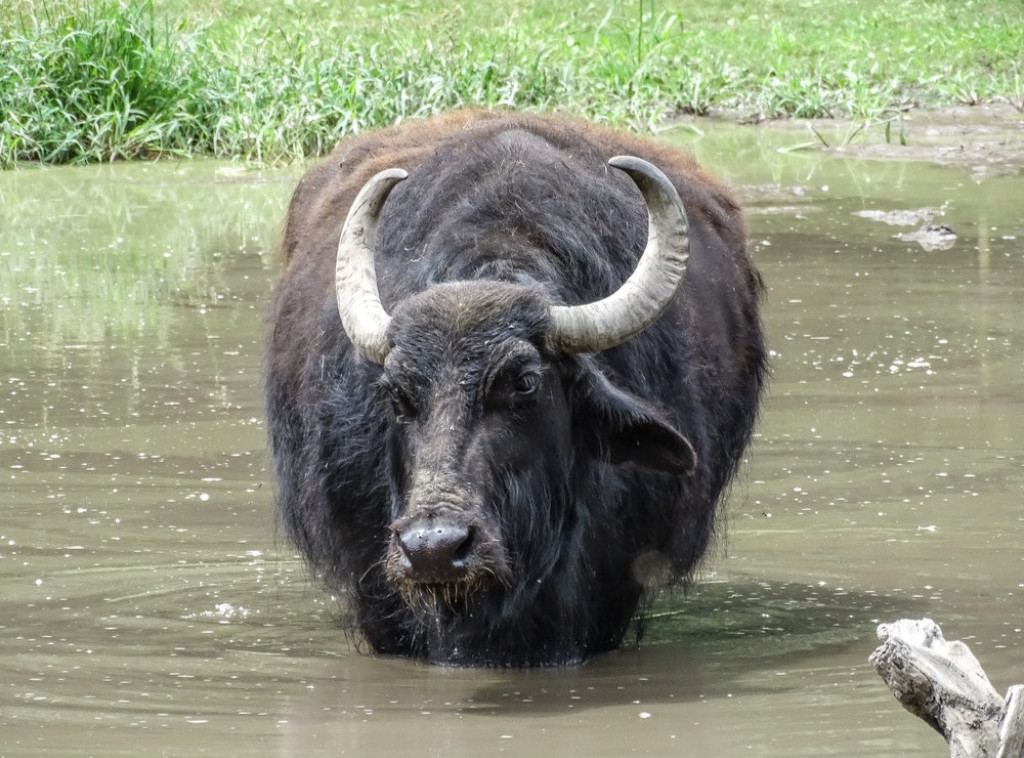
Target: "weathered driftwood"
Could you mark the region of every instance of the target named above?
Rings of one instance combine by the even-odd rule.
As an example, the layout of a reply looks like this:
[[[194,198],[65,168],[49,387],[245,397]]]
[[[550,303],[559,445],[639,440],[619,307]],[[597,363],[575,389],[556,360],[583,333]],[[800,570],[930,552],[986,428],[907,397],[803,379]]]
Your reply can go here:
[[[994,689],[978,661],[965,644],[959,641],[946,641],[937,625],[929,619],[915,620],[903,619],[890,624],[879,625],[877,633],[882,643],[870,657],[870,661],[898,701],[942,734],[949,744],[952,758],[1024,758],[1024,685],[1014,685],[1004,698]]]

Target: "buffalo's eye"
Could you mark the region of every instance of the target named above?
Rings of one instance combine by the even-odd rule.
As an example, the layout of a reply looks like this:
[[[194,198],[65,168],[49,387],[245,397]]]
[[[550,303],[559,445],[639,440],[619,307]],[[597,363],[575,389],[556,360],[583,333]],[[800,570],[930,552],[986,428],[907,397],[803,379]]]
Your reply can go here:
[[[540,372],[535,369],[527,369],[507,374],[494,384],[489,392],[488,401],[490,406],[494,408],[517,408],[532,404],[541,385],[542,376]]]
[[[515,379],[511,387],[515,393],[523,397],[533,395],[538,389],[540,385],[541,379],[539,372],[530,370],[519,374]]]
[[[388,383],[386,387],[396,418],[399,422],[410,420],[416,416],[416,407],[410,395],[402,388],[394,384]]]
[[[545,367],[539,357],[532,354],[522,356],[513,354],[509,358],[492,368],[483,378],[483,393],[485,408],[496,411],[522,411],[535,404],[537,394],[543,383]]]

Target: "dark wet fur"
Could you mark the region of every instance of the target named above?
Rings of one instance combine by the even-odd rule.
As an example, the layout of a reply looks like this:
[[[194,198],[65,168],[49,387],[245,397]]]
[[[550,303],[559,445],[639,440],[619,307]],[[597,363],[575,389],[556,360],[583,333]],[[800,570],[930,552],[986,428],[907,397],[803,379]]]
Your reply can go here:
[[[349,595],[360,630],[375,650],[455,664],[531,665],[573,662],[617,646],[641,602],[645,585],[634,576],[634,565],[642,556],[659,555],[669,581],[688,579],[713,536],[719,500],[734,474],[755,421],[766,368],[758,311],[762,282],[746,255],[744,227],[739,209],[726,190],[680,153],[631,137],[562,120],[462,112],[431,122],[411,123],[351,139],[305,176],[293,196],[284,241],[286,268],[276,298],[266,377],[267,406],[282,523],[317,574],[335,591]],[[407,169],[410,177],[395,188],[381,216],[377,262],[381,299],[395,318],[394,331],[416,377],[448,369],[454,356],[467,364],[494,359],[474,341],[459,342],[437,323],[421,324],[416,319],[449,319],[454,298],[476,299],[484,312],[469,330],[490,345],[531,344],[542,356],[549,397],[568,408],[570,430],[564,439],[527,441],[539,450],[558,450],[561,460],[522,470],[491,461],[474,473],[472,509],[486,509],[487,527],[501,542],[463,588],[403,586],[387,566],[392,523],[405,512],[410,464],[409,437],[393,413],[380,368],[356,356],[340,325],[332,277],[338,238],[350,201],[373,172],[393,166]],[[680,190],[691,224],[691,256],[682,295],[654,326],[625,344],[593,356],[554,356],[544,342],[547,304],[593,301],[611,292],[631,273],[646,241],[647,221],[641,198],[629,179],[605,163],[613,154],[634,154],[659,166]],[[693,475],[666,472],[664,448],[678,432],[692,444],[698,464]],[[470,391],[447,409],[483,425],[485,416]],[[520,443],[495,428],[480,437],[500,450]],[[506,422],[531,434],[540,423],[525,411]],[[422,400],[432,402],[445,389],[426,380]],[[505,566],[488,576],[486,563]],[[432,289],[439,282],[471,283]]]

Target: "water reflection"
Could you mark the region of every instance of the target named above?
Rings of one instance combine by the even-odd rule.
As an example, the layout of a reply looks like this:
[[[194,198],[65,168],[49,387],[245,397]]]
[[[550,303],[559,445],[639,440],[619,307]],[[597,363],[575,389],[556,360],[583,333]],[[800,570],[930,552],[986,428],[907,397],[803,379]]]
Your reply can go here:
[[[656,614],[649,629],[651,642],[638,650],[626,648],[571,670],[499,672],[436,669],[402,661],[376,661],[348,655],[325,667],[294,708],[288,736],[289,752],[298,754],[324,740],[362,754],[397,755],[424,748],[428,754],[468,755],[481,749],[575,755],[686,754],[697,747],[715,756],[748,749],[758,754],[812,754],[820,749],[821,731],[839,730],[843,708],[871,709],[870,673],[862,666],[864,641],[858,630],[893,611],[892,601],[875,595],[800,585],[713,581],[684,607]],[[860,728],[856,737],[860,749],[871,740],[870,729]]]
[[[977,184],[967,171],[847,160],[818,153],[780,153],[741,130],[690,139],[706,162],[741,187],[750,210],[751,242],[771,288],[768,314],[775,375],[764,418],[700,589],[688,599],[667,598],[655,605],[642,648],[628,647],[577,668],[549,671],[448,670],[360,654],[331,599],[320,594],[274,528],[260,407],[259,373],[267,296],[276,268],[272,251],[296,171],[261,174],[213,164],[131,166],[0,174],[0,582],[0,719],[5,755],[96,755],[138,752],[310,755],[649,754],[932,755],[944,749],[939,738],[902,713],[866,663],[876,623],[904,615],[936,617],[949,637],[966,638],[1000,687],[1024,680],[1024,556],[1019,547],[1024,511],[1021,356],[1024,352],[1022,177],[1001,175]],[[957,232],[952,248],[927,250],[878,217],[926,209]]]

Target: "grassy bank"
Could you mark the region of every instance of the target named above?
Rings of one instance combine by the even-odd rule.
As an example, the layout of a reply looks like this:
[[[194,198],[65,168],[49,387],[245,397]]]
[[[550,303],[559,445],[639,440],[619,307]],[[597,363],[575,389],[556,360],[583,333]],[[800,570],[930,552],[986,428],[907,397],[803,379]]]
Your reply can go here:
[[[730,3],[587,0],[493,0],[460,10],[408,0],[356,4],[309,0],[269,0],[265,3],[197,0],[49,0],[43,3],[15,0],[15,11],[0,22],[0,167],[22,162],[67,163],[169,155],[216,155],[263,161],[293,160],[323,153],[341,137],[354,131],[468,104],[568,112],[643,130],[682,113],[704,114],[720,108],[740,118],[830,117],[880,118],[902,109],[1004,99],[1024,108],[1024,7],[1019,0],[848,0],[740,0]]]

